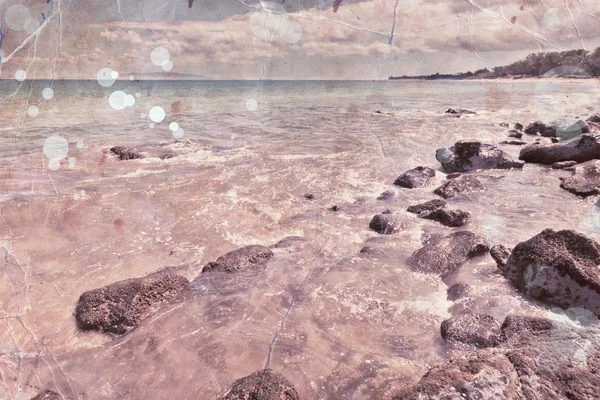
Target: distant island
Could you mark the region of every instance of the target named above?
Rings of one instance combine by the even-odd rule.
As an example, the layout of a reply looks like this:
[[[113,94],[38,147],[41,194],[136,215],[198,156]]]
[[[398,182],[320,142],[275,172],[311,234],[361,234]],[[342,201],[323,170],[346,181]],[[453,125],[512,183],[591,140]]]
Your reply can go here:
[[[511,78],[515,79],[526,78],[535,78],[546,76],[572,78],[583,78],[598,77],[600,72],[600,46],[592,52],[584,50],[571,50],[562,52],[536,53],[529,54],[525,59],[513,63],[509,65],[496,67],[491,70],[485,68],[472,72],[452,74],[440,74],[413,76],[390,76],[389,80],[455,80]]]

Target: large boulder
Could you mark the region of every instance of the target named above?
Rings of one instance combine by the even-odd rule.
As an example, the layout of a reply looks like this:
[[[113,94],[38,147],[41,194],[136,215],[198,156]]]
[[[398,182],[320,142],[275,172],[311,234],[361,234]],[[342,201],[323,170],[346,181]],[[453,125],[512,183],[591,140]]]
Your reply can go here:
[[[491,316],[486,314],[464,314],[466,315],[454,316],[442,322],[441,327],[441,336],[448,342],[460,343],[482,348],[485,347],[494,347],[498,345],[500,341],[500,330],[501,324]]]
[[[457,269],[468,260],[476,256],[482,255],[488,252],[489,246],[485,239],[468,231],[459,231],[445,236],[432,239],[421,248],[413,253],[410,258],[409,262],[414,269],[421,272],[434,273],[441,275],[449,274]]]
[[[447,203],[441,199],[434,199],[426,202],[410,206],[407,209],[408,212],[418,214],[428,211],[432,211],[437,209],[446,207]]]
[[[118,334],[123,334],[136,327],[141,320],[157,308],[159,304],[174,298],[186,289],[189,283],[187,279],[176,274],[171,267],[141,278],[134,278],[120,281],[104,287],[85,292],[80,297],[75,311],[75,315],[78,327],[83,330],[94,330]]]
[[[521,291],[526,294],[545,302],[563,307],[584,307],[596,314],[600,314],[600,245],[590,238],[571,230],[555,231],[551,229],[547,229],[532,238],[515,246],[505,264],[499,266],[503,274],[507,278]]]
[[[466,194],[483,190],[483,186],[479,180],[475,177],[471,175],[461,175],[457,177],[449,180],[444,183],[439,187],[434,190],[434,193],[446,199],[455,197],[464,194]]]
[[[401,187],[408,188],[420,188],[428,186],[432,180],[435,176],[435,172],[432,168],[420,166],[415,168],[407,171],[401,175],[395,180],[394,184]]]
[[[282,375],[270,369],[266,369],[257,371],[248,376],[239,379],[234,382],[228,392],[219,400],[299,400],[300,398],[293,385]]]
[[[522,168],[524,163],[518,161],[514,161],[512,157],[494,145],[474,140],[461,140],[451,147],[447,149],[438,149],[436,152],[436,158],[442,165],[443,169],[447,172],[465,172],[482,169],[503,169]]]
[[[535,163],[549,165],[559,162],[566,161],[575,161],[579,163],[595,159],[600,159],[600,135],[588,134],[584,134],[577,143],[568,142],[553,144],[545,144],[533,143],[522,148],[519,155],[520,160],[530,163]]]
[[[394,214],[388,213],[382,213],[374,216],[370,222],[369,228],[380,234],[393,234],[401,231],[407,228],[407,224],[405,220],[399,216]]]
[[[461,210],[450,210],[443,208],[439,208],[432,211],[426,211],[420,214],[419,217],[430,220],[433,220],[442,224],[449,227],[459,227],[465,225],[469,221],[471,217],[469,213]]]
[[[560,187],[574,194],[584,197],[600,193],[600,160],[592,160],[574,166],[571,168],[573,172],[572,176],[562,179]]]
[[[267,247],[259,245],[250,245],[230,252],[220,257],[215,261],[207,264],[202,268],[202,273],[213,272],[225,272],[229,273],[243,270],[262,263],[273,256],[273,252]]]

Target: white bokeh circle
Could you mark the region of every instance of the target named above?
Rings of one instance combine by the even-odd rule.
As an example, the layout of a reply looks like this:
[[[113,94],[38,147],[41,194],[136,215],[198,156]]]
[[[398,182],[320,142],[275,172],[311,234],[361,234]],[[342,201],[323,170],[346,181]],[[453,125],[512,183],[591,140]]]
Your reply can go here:
[[[159,106],[154,106],[156,107],[152,107],[148,115],[152,122],[158,123],[162,122],[165,118],[166,114],[164,109],[163,108]]]
[[[6,25],[11,29],[17,31],[22,31],[25,27],[26,22],[31,16],[28,8],[20,4],[14,4],[7,9],[4,16],[4,20]]]
[[[43,98],[47,100],[49,100],[53,98],[54,96],[54,91],[52,88],[46,87],[48,88],[43,89],[42,94]]]
[[[15,79],[20,82],[23,82],[26,78],[27,75],[25,71],[23,70],[17,70],[15,74]]]
[[[122,91],[115,91],[110,95],[109,99],[109,103],[112,108],[116,110],[123,110],[126,106],[126,101],[127,95]]]
[[[36,117],[39,113],[39,109],[38,107],[34,105],[30,105],[27,110],[28,115],[31,117]]]
[[[257,101],[255,99],[251,98],[246,101],[246,108],[250,111],[254,111],[257,109],[258,105]]]
[[[110,87],[115,83],[116,79],[117,78],[113,78],[112,74],[114,71],[110,68],[102,68],[97,74],[97,80],[100,85],[104,87]]]
[[[43,151],[47,158],[51,160],[60,160],[65,158],[68,154],[68,143],[66,139],[60,136],[51,136],[44,141]]]
[[[166,48],[162,47],[158,47],[154,49],[153,49],[150,56],[152,63],[156,66],[161,67],[167,62],[170,60],[170,56],[169,52]]]

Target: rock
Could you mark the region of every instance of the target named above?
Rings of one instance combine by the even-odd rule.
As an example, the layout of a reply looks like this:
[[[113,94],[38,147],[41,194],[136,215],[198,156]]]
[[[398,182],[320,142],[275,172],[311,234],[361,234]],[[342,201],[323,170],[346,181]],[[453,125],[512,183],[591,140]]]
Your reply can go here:
[[[600,160],[594,160],[578,164],[572,168],[573,175],[562,180],[560,187],[570,192],[579,196],[586,197],[592,195],[597,195],[600,191]]]
[[[552,164],[551,167],[553,169],[565,169],[570,168],[578,164],[578,162],[576,161],[564,161],[560,162],[557,162]]]
[[[441,327],[441,336],[448,342],[457,342],[470,345],[481,348],[488,347],[496,347],[500,342],[500,330],[501,324],[491,316],[486,314],[467,314],[459,316],[454,316],[442,322]]]
[[[446,199],[458,196],[459,195],[470,193],[483,190],[483,186],[479,180],[473,176],[469,175],[462,175],[462,176],[449,180],[436,189],[435,188],[434,193]]]
[[[305,245],[308,241],[304,238],[299,236],[290,236],[282,239],[274,245],[271,247],[279,249],[295,248],[296,247]]]
[[[555,231],[551,229],[546,229],[539,234],[528,240],[517,245],[512,251],[504,266],[500,266],[503,275],[512,282],[515,287],[524,293],[547,303],[557,305],[561,307],[583,307],[598,315],[600,309],[600,245],[590,238],[571,230]]]
[[[598,124],[600,123],[600,114],[595,114],[586,119],[586,122],[590,122]]]
[[[537,335],[540,333],[549,333],[553,327],[552,321],[548,319],[539,317],[515,315],[508,315],[505,319],[501,327],[501,339],[504,341],[511,340],[516,341],[523,336],[528,336]]]
[[[560,138],[563,141],[572,139],[583,134],[590,133],[590,128],[586,122],[582,120],[579,120],[574,123],[565,127],[565,126],[558,127],[556,136]]]
[[[509,126],[509,124],[504,122],[498,124],[502,127],[508,128]]]
[[[424,219],[433,220],[442,224],[449,227],[458,227],[462,226],[467,223],[470,219],[470,213],[460,210],[448,210],[444,208],[439,208],[432,211],[426,211],[420,214],[419,217]]]
[[[521,131],[515,130],[510,130],[508,134],[509,137],[517,138],[518,139],[522,138],[523,134]]]
[[[118,156],[119,160],[124,160],[139,159],[143,158],[141,154],[139,153],[134,149],[130,147],[122,146],[114,146],[109,150],[113,153]]]
[[[316,199],[315,198],[315,195],[311,193],[307,193],[303,195],[305,199],[312,200]]]
[[[267,247],[259,245],[249,245],[230,252],[220,257],[216,261],[206,264],[201,273],[214,272],[226,272],[230,273],[246,269],[260,264],[269,259],[273,256],[273,252]]]
[[[443,169],[447,172],[465,172],[482,169],[500,169],[523,168],[523,163],[518,161],[514,161],[512,157],[494,145],[485,143],[475,140],[462,140],[455,143],[455,145],[447,149],[438,149],[436,152],[436,158],[442,165]]]
[[[335,205],[331,207],[330,210],[336,212],[341,210],[341,207],[337,205]]]
[[[454,172],[446,175],[446,179],[453,179],[458,177],[462,175],[462,173],[460,172]]]
[[[393,214],[393,211],[389,209],[387,209],[383,211],[382,210],[381,214]]]
[[[547,144],[538,144],[536,143],[525,146],[521,151],[519,155],[519,159],[530,163],[536,163],[550,165],[557,162],[568,161],[576,161],[579,163],[595,159],[600,159],[600,135],[596,135],[584,134],[576,145],[569,143]]]
[[[451,301],[455,301],[469,294],[469,287],[467,284],[461,283],[457,283],[448,288],[447,291],[447,299]]]
[[[390,200],[395,197],[394,192],[390,191],[384,191],[386,192],[382,192],[377,199],[378,200],[383,200],[381,201]]]
[[[361,249],[359,253],[364,255],[368,255],[378,257],[382,257],[385,255],[381,251],[371,246],[366,246],[362,248]]]
[[[266,369],[257,371],[248,376],[239,379],[234,382],[227,393],[221,400],[299,400],[300,398],[293,385],[282,375],[270,369]]]
[[[516,145],[520,146],[528,144],[527,143],[522,141],[514,140],[510,140],[508,141],[504,141],[500,142],[500,144],[509,145]]]
[[[514,127],[513,128],[513,129],[518,131],[522,131],[524,127],[523,126],[523,125],[519,123],[515,123]]]
[[[374,216],[369,225],[370,229],[371,229],[380,234],[393,234],[405,229],[407,225],[400,216],[389,213],[382,213]]]
[[[490,254],[491,256],[500,268],[505,266],[508,259],[510,255],[510,250],[504,246],[502,245],[494,245],[490,250]]]
[[[75,311],[75,315],[78,327],[83,330],[93,330],[118,334],[123,334],[136,327],[142,319],[151,313],[159,304],[176,297],[188,287],[188,280],[175,274],[170,267],[141,278],[133,278],[117,282],[102,288],[84,292],[80,297]]]
[[[447,203],[441,199],[434,199],[426,202],[410,206],[407,209],[408,212],[418,214],[428,211],[432,211],[437,209],[446,207]]]
[[[409,263],[418,271],[444,275],[452,272],[459,268],[463,263],[472,258],[487,253],[489,249],[489,245],[485,239],[468,231],[460,231],[441,237],[435,238],[418,250],[413,253]]]
[[[61,400],[61,396],[57,393],[53,391],[49,390],[45,390],[29,400]]]
[[[460,115],[467,114],[476,114],[476,112],[465,109],[458,109],[450,108],[444,113],[451,114],[456,114]]]
[[[177,157],[177,153],[173,152],[175,151],[168,150],[159,154],[159,157],[162,161],[163,160],[169,159]]]
[[[535,135],[539,134],[545,137],[556,137],[556,133],[557,131],[556,127],[547,125],[540,121],[536,121],[525,128],[524,133],[531,135]]]
[[[428,186],[432,180],[435,176],[435,172],[432,168],[419,166],[413,169],[407,171],[401,175],[395,180],[394,185],[406,188],[420,188]]]

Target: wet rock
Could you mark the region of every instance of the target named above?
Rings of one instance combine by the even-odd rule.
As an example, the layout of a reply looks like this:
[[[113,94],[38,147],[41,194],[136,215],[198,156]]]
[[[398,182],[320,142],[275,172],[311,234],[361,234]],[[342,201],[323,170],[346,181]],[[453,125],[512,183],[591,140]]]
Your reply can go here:
[[[406,188],[420,188],[428,186],[432,180],[435,176],[435,172],[432,168],[420,166],[415,168],[407,171],[401,175],[395,180],[394,185]]]
[[[503,267],[505,266],[508,259],[511,251],[503,245],[494,245],[490,250],[490,254],[499,267]]]
[[[459,316],[454,316],[442,322],[441,327],[441,336],[448,342],[456,342],[470,345],[481,348],[488,347],[496,347],[500,342],[500,330],[501,324],[491,316],[486,314],[467,314]]]
[[[173,151],[169,150],[160,152],[159,157],[162,161],[163,160],[169,159],[177,157],[178,154]]]
[[[504,141],[500,142],[500,144],[509,145],[516,145],[520,146],[528,144],[527,143],[522,141],[514,140],[510,140],[508,141]]]
[[[400,216],[389,213],[389,214],[382,213],[382,214],[376,214],[370,222],[369,228],[380,234],[393,234],[399,232],[407,227],[406,223]]]
[[[361,249],[359,253],[365,255],[373,256],[378,257],[383,257],[384,255],[384,253],[377,249],[371,246],[366,246],[362,248]]]
[[[470,213],[460,210],[450,210],[443,208],[439,208],[432,211],[426,211],[420,214],[419,217],[424,219],[433,220],[442,224],[449,227],[459,227],[465,225],[470,219]]]
[[[29,400],[61,400],[61,396],[57,393],[53,391],[49,390],[45,390]]]
[[[583,307],[598,315],[600,309],[600,245],[590,238],[571,230],[555,231],[551,229],[547,229],[532,238],[515,246],[504,266],[500,266],[503,275],[511,281],[515,287],[524,293],[545,302],[563,307]]]
[[[501,327],[501,337],[503,341],[512,340],[516,339],[515,341],[525,336],[531,337],[539,334],[540,333],[549,333],[553,327],[553,322],[546,318],[530,316],[512,315],[508,315],[505,319]]]
[[[523,134],[521,131],[515,130],[511,130],[510,132],[509,130],[508,136],[511,137],[518,139],[522,138]]]
[[[578,164],[578,162],[574,161],[565,161],[561,162],[557,162],[552,164],[551,167],[553,169],[565,169],[570,168]]]
[[[479,180],[473,176],[469,175],[463,175],[456,178],[449,180],[434,190],[434,193],[446,199],[455,197],[459,195],[470,193],[483,190],[483,186]]]
[[[464,115],[467,114],[476,114],[476,112],[470,110],[464,109],[460,109],[448,108],[445,113],[450,114]]]
[[[266,369],[257,371],[248,376],[239,379],[234,382],[228,392],[221,400],[299,400],[300,398],[293,385],[282,375],[270,369]]]
[[[330,210],[336,212],[341,210],[341,207],[337,205],[335,205],[331,207]]]
[[[383,191],[377,198],[377,200],[383,200],[381,201],[391,200],[395,196],[393,191]]]
[[[515,123],[513,127],[513,129],[518,131],[522,131],[524,127],[523,125],[519,123]]]
[[[600,114],[594,114],[586,119],[586,122],[589,122],[596,123],[596,124],[600,123]]]
[[[230,252],[220,257],[216,261],[206,264],[201,273],[214,272],[234,272],[246,269],[256,265],[260,264],[269,259],[273,256],[273,252],[267,247],[259,245],[250,245]]]
[[[465,172],[483,169],[500,169],[523,168],[523,163],[518,161],[514,161],[512,157],[494,145],[474,140],[461,140],[451,147],[447,149],[438,149],[436,152],[436,158],[442,165],[443,169],[447,172]]]
[[[419,214],[423,212],[432,211],[437,209],[446,207],[447,203],[441,199],[434,199],[426,202],[410,206],[406,210],[411,213]]]
[[[592,195],[597,195],[600,191],[600,160],[593,160],[591,161],[585,162],[572,167],[573,175],[562,180],[560,187],[570,192],[579,196],[586,197]]]
[[[540,135],[546,137],[556,137],[556,127],[547,125],[540,121],[536,121],[527,126],[524,131],[525,134],[534,135]]]
[[[124,146],[115,146],[110,149],[110,150],[113,154],[117,155],[119,160],[124,160],[139,159],[143,158],[143,156],[133,148]]]
[[[503,122],[498,124],[502,127],[508,128],[509,126],[509,124],[505,122]]]
[[[489,245],[485,239],[468,231],[461,231],[433,239],[418,250],[413,253],[410,259],[410,264],[418,271],[438,274],[443,275],[453,272],[468,260],[474,257],[485,254],[489,251]]]
[[[457,283],[448,288],[447,293],[447,299],[451,301],[455,301],[459,299],[468,295],[469,291],[469,287],[467,284],[461,283]]]
[[[169,268],[157,272],[141,278],[133,278],[117,282],[105,287],[85,292],[80,297],[75,312],[76,321],[79,328],[83,330],[93,330],[118,334],[123,334],[134,328],[161,303],[174,298],[186,289],[189,283],[187,279],[177,275]]]
[[[547,144],[542,144],[534,143],[524,147],[520,152],[519,159],[526,162],[550,165],[557,162],[568,161],[576,161],[580,163],[594,159],[600,159],[600,135],[583,134],[577,144],[569,143]]]
[[[460,172],[454,172],[446,175],[446,179],[453,179],[458,177],[462,175],[462,173]]]
[[[279,249],[294,248],[296,247],[305,245],[308,241],[304,238],[299,236],[290,236],[282,239],[274,245],[271,247]]]

